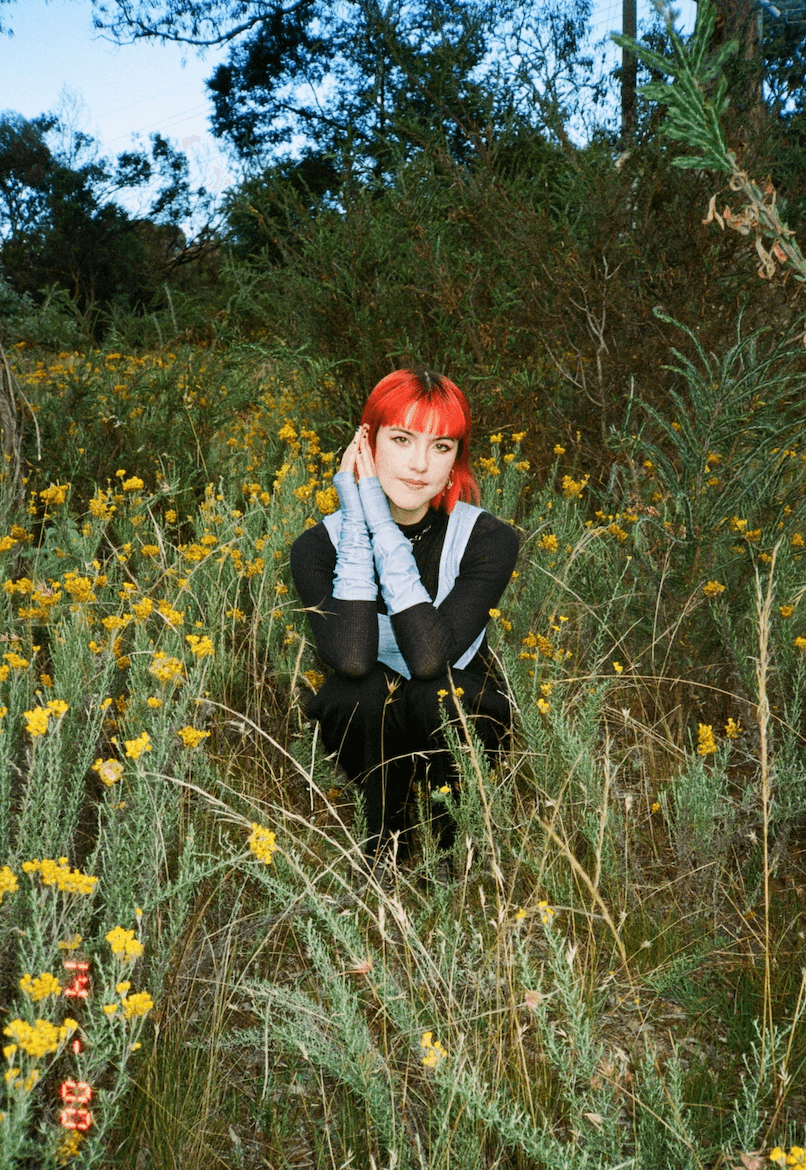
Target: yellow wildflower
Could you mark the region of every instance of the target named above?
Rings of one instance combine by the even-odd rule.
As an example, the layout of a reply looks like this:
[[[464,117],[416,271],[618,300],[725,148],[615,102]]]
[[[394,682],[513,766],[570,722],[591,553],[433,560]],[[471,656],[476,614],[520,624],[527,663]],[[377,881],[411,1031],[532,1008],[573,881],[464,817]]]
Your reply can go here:
[[[538,548],[551,552],[558,552],[558,540],[555,534],[551,533],[544,533],[538,542],[537,541]]]
[[[327,515],[331,514],[337,510],[339,505],[338,494],[335,488],[331,486],[325,489],[317,491],[315,495],[315,500],[317,508],[323,515]]]
[[[158,612],[170,626],[175,627],[183,623],[184,617],[184,611],[177,611],[167,600],[163,600],[158,603],[157,608]]]
[[[582,480],[576,482],[570,475],[564,475],[562,482],[562,488],[563,494],[567,499],[581,498],[583,491],[587,485],[590,477],[588,475],[584,476]]]
[[[707,582],[703,587],[703,593],[709,598],[718,596],[725,591],[726,587],[725,585],[715,580]]]
[[[215,651],[212,641],[209,636],[205,636],[201,637],[194,634],[186,635],[186,640],[189,644],[192,654],[197,657],[214,656]]]
[[[198,729],[188,725],[181,728],[176,733],[181,739],[185,748],[191,749],[196,747],[206,738],[210,737],[211,733],[208,731]]]
[[[34,738],[43,735],[47,732],[50,713],[48,709],[37,707],[23,713],[26,720],[26,731]]]
[[[27,1054],[36,1057],[41,1057],[57,1051],[59,1047],[78,1026],[77,1021],[67,1018],[60,1027],[42,1019],[37,1019],[33,1025],[19,1019],[12,1020],[3,1030],[4,1035],[8,1036]]]
[[[701,756],[705,757],[716,752],[717,748],[713,735],[713,729],[712,725],[705,725],[700,723],[698,726],[698,742],[697,753]]]
[[[30,974],[24,975],[19,982],[20,989],[35,1002],[51,996],[57,996],[62,992],[62,987],[57,978],[48,972],[44,972],[34,979]]]
[[[161,651],[156,651],[148,671],[162,683],[177,680],[181,681],[184,670],[183,662],[174,657],[170,657]]]
[[[786,605],[779,606],[779,612],[783,618],[787,618],[791,617],[794,612],[794,606],[786,604]]]
[[[252,832],[247,842],[250,849],[260,861],[266,864],[271,864],[273,855],[276,850],[276,837],[273,832],[257,823],[252,822]]]
[[[123,480],[122,486],[123,492],[131,492],[138,491],[144,488],[144,481],[136,475],[127,479]]]
[[[124,767],[121,762],[113,758],[105,760],[98,758],[92,766],[92,768],[100,777],[106,786],[111,787],[120,780],[124,772]]]
[[[139,736],[132,740],[125,741],[126,757],[136,760],[145,752],[153,750],[148,732],[143,731]]]
[[[153,1000],[148,992],[142,992],[122,998],[121,1003],[124,1011],[125,1017],[128,1020],[134,1017],[141,1017],[145,1015],[154,1008]]]
[[[59,950],[66,951],[77,950],[83,940],[82,935],[78,934],[74,934],[68,938],[57,942],[57,946]]]
[[[2,903],[3,896],[8,893],[14,893],[18,888],[18,882],[15,875],[8,865],[4,865],[0,870],[0,903]]]
[[[135,930],[125,930],[119,926],[114,928],[105,935],[113,954],[125,962],[132,962],[143,954],[143,946],[135,937]]]
[[[51,484],[49,487],[39,492],[39,497],[46,505],[55,506],[63,504],[66,498],[69,489],[71,485]]]
[[[67,857],[61,857],[57,861],[50,859],[36,859],[22,864],[23,871],[27,873],[39,872],[42,883],[47,886],[57,886],[61,892],[87,895],[92,893],[94,885],[98,882],[97,877],[83,874],[78,870],[71,870]]]
[[[447,1057],[447,1052],[439,1041],[432,1041],[433,1033],[429,1031],[424,1033],[421,1042],[421,1048],[425,1049],[425,1054],[422,1058],[422,1062],[425,1067],[433,1068],[437,1066],[441,1060]]]
[[[739,721],[735,721],[732,717],[727,720],[725,727],[725,734],[728,739],[737,739],[741,735],[743,730]]]

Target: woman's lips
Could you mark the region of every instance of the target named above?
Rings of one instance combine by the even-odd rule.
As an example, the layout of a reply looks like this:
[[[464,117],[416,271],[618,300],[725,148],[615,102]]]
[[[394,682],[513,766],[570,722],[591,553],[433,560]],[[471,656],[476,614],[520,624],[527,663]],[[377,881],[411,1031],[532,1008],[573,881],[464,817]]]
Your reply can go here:
[[[413,488],[421,488],[427,486],[426,481],[422,481],[407,479],[402,479],[402,482],[409,486]]]

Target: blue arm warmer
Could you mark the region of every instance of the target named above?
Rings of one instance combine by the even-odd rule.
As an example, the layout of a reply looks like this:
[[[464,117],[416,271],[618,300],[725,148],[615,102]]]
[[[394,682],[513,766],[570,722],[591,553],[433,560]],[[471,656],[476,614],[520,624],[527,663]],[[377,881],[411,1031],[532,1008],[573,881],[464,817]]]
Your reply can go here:
[[[373,551],[358,489],[352,472],[338,472],[332,480],[340,499],[342,516],[333,588],[333,598],[341,600],[358,600],[375,601],[377,597],[377,586],[374,573]]]
[[[410,543],[392,518],[387,499],[376,477],[362,477],[358,484],[358,491],[367,525],[372,537],[371,545],[380,582],[382,595],[389,615],[394,615],[424,602],[432,605],[432,599],[422,583]]]

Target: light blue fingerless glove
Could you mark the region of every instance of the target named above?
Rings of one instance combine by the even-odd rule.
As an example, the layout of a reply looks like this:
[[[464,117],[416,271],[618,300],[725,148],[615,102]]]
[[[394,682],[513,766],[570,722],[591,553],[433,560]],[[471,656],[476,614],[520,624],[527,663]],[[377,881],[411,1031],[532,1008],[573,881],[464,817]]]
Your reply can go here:
[[[367,525],[371,534],[371,545],[380,582],[382,595],[389,615],[394,615],[423,602],[429,603],[433,601],[422,583],[410,543],[392,518],[388,502],[377,477],[362,477],[358,484],[358,491]]]
[[[377,584],[375,580],[373,550],[359,492],[352,472],[339,472],[334,476],[333,483],[336,488],[341,505],[342,520],[338,543],[333,592],[333,597],[340,600],[360,600],[375,601],[377,596]]]

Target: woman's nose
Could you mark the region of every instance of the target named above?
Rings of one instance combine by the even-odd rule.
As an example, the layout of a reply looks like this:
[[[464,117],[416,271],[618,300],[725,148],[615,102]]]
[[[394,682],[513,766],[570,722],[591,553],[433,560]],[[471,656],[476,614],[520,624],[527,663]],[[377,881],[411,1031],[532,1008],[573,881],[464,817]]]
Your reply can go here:
[[[410,450],[410,468],[419,472],[426,472],[428,464],[428,458],[426,449],[413,444]]]

